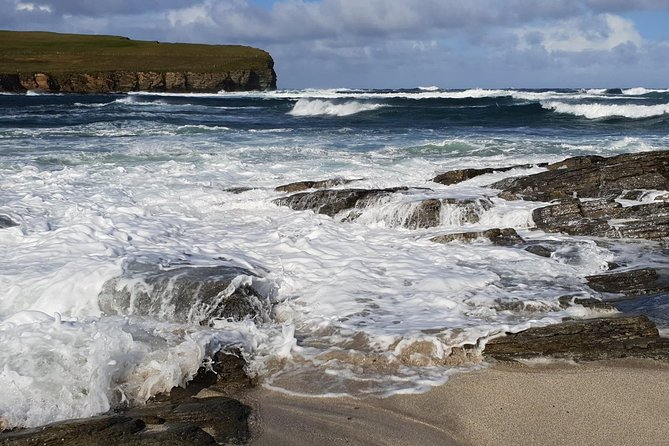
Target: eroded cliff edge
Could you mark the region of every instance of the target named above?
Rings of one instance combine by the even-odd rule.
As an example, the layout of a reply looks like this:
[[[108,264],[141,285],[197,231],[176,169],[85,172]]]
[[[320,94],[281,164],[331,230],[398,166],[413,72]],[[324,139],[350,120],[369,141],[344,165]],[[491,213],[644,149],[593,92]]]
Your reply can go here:
[[[21,92],[31,90],[50,92],[85,93],[104,93],[138,91],[169,92],[205,92],[232,91],[270,90],[276,89],[276,76],[273,58],[266,52],[256,48],[232,45],[209,45],[136,41],[123,37],[27,32],[0,31],[0,91],[11,92]]]

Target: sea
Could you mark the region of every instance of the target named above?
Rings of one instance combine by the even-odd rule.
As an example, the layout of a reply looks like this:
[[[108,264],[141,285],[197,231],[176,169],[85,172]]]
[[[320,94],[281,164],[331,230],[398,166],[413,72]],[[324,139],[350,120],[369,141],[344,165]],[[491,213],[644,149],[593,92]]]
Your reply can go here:
[[[663,249],[647,242],[616,242],[545,233],[534,228],[532,210],[546,203],[502,200],[488,185],[503,178],[545,171],[537,165],[579,155],[604,155],[669,149],[669,89],[449,89],[421,87],[395,90],[316,89],[206,94],[0,94],[0,214],[18,225],[0,229],[0,424],[5,428],[41,425],[139,404],[188,381],[215,351],[239,349],[248,363],[247,370],[264,386],[284,392],[315,397],[348,395],[358,398],[427,391],[455,374],[486,367],[486,362],[453,354],[466,343],[481,346],[493,335],[556,323],[567,317],[588,317],[595,311],[577,305],[563,309],[560,296],[602,297],[586,285],[585,276],[604,272],[614,260],[629,266],[667,262]],[[169,309],[139,314],[133,305],[107,312],[99,300],[106,283],[127,274],[138,262],[161,270],[230,266],[241,271],[233,282],[251,284],[271,306],[268,318],[216,319],[205,324],[176,317]],[[289,194],[274,188],[300,180],[354,179],[334,188],[409,188],[361,208],[354,219],[297,210],[273,202]],[[550,257],[542,257],[513,246],[497,246],[488,241],[434,243],[429,239],[442,234],[512,227],[527,241],[544,241],[556,247]],[[473,209],[477,221],[465,218],[458,207],[443,206],[437,227],[410,229],[400,223],[424,198],[487,199],[493,204]],[[437,175],[456,168],[524,166],[447,186],[430,181]]]

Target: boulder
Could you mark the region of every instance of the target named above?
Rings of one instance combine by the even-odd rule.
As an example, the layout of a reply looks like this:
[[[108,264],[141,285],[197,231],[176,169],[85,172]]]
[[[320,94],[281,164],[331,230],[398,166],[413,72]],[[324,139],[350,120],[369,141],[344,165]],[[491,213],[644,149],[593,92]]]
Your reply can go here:
[[[431,238],[431,241],[439,243],[448,243],[454,241],[470,242],[479,239],[484,238],[490,240],[493,244],[501,246],[509,246],[516,245],[524,241],[513,228],[505,228],[503,229],[495,228],[487,230],[471,232],[455,233],[442,235]]]
[[[541,244],[532,244],[524,248],[527,252],[543,257],[550,258],[555,249]]]
[[[669,360],[669,339],[660,337],[657,328],[646,316],[633,316],[631,317],[604,318],[581,320],[573,320],[553,325],[532,328],[518,333],[507,333],[503,336],[489,340],[485,345],[483,353],[484,357],[507,361],[545,357],[578,360],[601,360],[630,357]]]
[[[271,309],[270,297],[263,295],[255,285],[262,280],[253,273],[241,267],[225,265],[207,267],[190,265],[164,269],[151,265],[136,262],[128,265],[123,275],[108,281],[104,284],[99,296],[100,307],[104,314],[111,315],[115,314],[149,316],[162,320],[206,324],[217,318],[231,318],[235,320],[250,318],[267,322]]]
[[[576,197],[585,198],[615,198],[627,190],[640,189],[669,190],[669,151],[650,152],[625,154],[603,159],[596,156],[571,158],[548,166],[548,171],[524,177],[508,178],[492,184],[490,187],[502,190],[501,197],[507,199],[521,199],[539,201]]]

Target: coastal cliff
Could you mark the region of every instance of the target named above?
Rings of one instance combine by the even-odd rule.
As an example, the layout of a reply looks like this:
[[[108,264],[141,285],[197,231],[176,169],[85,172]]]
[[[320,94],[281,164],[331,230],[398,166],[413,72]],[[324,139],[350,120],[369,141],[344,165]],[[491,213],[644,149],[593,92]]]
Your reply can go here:
[[[276,76],[273,58],[265,51],[249,47],[229,45],[205,45],[136,41],[116,36],[100,36],[29,32],[0,31],[0,91],[15,92],[34,90],[49,92],[88,93],[104,93],[138,91],[167,92],[201,92],[271,90],[276,89]]]

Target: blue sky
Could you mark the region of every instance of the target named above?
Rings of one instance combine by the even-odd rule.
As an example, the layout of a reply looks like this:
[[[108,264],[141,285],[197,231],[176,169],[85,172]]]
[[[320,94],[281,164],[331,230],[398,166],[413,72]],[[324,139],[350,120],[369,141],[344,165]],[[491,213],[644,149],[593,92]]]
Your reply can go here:
[[[24,29],[124,35],[136,39],[253,45],[267,50],[274,56],[280,88],[328,87],[387,88],[437,85],[446,88],[563,87],[669,87],[669,0],[277,0],[109,0],[102,2],[87,0],[0,0],[0,29]]]

